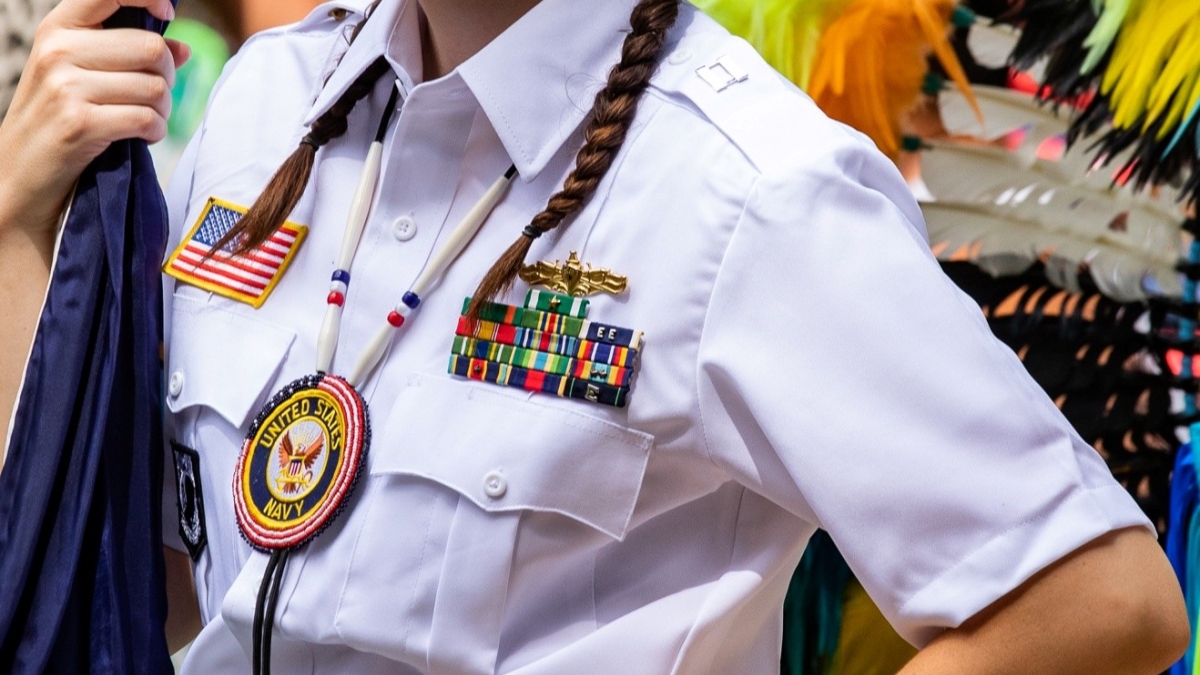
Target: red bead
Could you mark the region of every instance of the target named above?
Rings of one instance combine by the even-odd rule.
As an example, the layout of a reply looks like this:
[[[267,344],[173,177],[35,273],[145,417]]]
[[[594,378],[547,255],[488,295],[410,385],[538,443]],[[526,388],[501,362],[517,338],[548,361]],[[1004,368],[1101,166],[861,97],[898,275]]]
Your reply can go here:
[[[340,307],[344,305],[344,296],[341,292],[335,291],[331,291],[327,297],[327,303],[336,305]]]
[[[405,323],[405,318],[401,314],[396,311],[392,311],[387,317],[388,322],[393,326],[397,328],[401,327]]]

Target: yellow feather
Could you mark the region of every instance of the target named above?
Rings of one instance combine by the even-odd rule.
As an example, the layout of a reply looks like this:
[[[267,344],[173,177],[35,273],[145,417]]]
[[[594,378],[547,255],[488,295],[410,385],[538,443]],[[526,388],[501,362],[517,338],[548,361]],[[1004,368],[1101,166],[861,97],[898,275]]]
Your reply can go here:
[[[803,87],[807,84],[820,34],[829,17],[848,4],[851,0],[696,0],[696,6],[707,13],[733,33],[749,41],[775,69]]]
[[[1101,91],[1110,97],[1114,124],[1119,128],[1129,128],[1141,121],[1151,109],[1151,92],[1160,87],[1169,87],[1172,91],[1182,84],[1183,71],[1176,71],[1174,83],[1163,80],[1164,71],[1181,41],[1185,26],[1200,12],[1200,0],[1143,0],[1132,7],[1118,36],[1110,64],[1102,82]],[[1159,93],[1157,106],[1160,113],[1171,99],[1170,93]],[[1190,51],[1185,44],[1183,51]]]
[[[1200,3],[1196,3],[1197,13],[1187,19],[1174,50],[1168,56],[1168,60],[1150,93],[1147,124],[1164,117],[1164,125],[1160,130],[1160,136],[1165,135],[1167,127],[1178,124],[1188,106],[1187,94],[1192,90],[1200,70]]]
[[[1162,123],[1156,134],[1156,138],[1160,140],[1173,133],[1175,129],[1182,121],[1184,116],[1190,109],[1188,95],[1200,81],[1200,77],[1193,75],[1183,82],[1175,97],[1171,101],[1170,107],[1161,114]],[[1147,120],[1146,127],[1150,125],[1151,121],[1160,118],[1156,116]]]

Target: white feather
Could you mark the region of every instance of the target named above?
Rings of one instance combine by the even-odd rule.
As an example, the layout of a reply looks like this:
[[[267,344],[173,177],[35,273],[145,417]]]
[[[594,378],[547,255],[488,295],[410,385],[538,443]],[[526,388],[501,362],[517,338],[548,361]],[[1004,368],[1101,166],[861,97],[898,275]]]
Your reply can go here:
[[[1028,138],[1035,144],[1046,138],[1066,132],[1070,121],[1065,111],[1059,114],[1038,104],[1032,95],[1005,88],[982,85],[973,85],[972,90],[982,110],[984,123],[982,127],[965,97],[956,89],[948,89],[941,92],[938,98],[942,120],[949,133],[956,135],[973,135],[989,141],[994,141],[1017,129],[1029,127]]]
[[[1058,285],[1073,291],[1081,289],[1077,274],[1082,269],[1088,270],[1093,281],[1105,296],[1120,302],[1140,301],[1147,297],[1147,277],[1165,292],[1176,295],[1181,292],[1178,276],[1173,269],[1173,262],[1101,241],[1089,239],[1069,232],[1052,232],[1032,224],[1004,217],[977,206],[938,202],[922,204],[932,247],[942,261],[969,261],[995,277],[1021,274],[1040,259],[1046,264],[1049,277]]]

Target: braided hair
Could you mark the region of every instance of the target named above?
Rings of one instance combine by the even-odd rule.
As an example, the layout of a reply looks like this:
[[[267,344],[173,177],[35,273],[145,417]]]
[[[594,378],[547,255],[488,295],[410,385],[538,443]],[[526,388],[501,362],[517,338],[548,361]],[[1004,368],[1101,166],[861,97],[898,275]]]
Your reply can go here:
[[[264,243],[282,226],[301,198],[310,179],[317,150],[348,131],[348,116],[359,102],[373,91],[376,82],[390,70],[390,64],[382,55],[363,71],[331,107],[314,122],[297,147],[274,174],[263,191],[245,214],[208,252],[208,257],[235,241],[234,255],[244,255]],[[381,0],[376,0],[366,9],[366,17],[354,29],[350,36],[351,43],[357,37]]]
[[[608,171],[622,146],[634,119],[639,101],[657,67],[666,43],[666,36],[677,20],[680,0],[640,0],[630,15],[631,31],[624,40],[620,62],[610,70],[606,84],[596,96],[584,134],[585,143],[576,156],[575,166],[564,182],[563,188],[551,197],[543,211],[536,215],[517,239],[493,265],[474,292],[468,312],[469,317],[477,318],[483,306],[511,287],[535,239],[559,226],[565,219],[581,210]]]
[[[580,211],[608,171],[625,140],[636,113],[638,103],[658,65],[666,42],[666,36],[678,17],[680,0],[640,0],[631,13],[631,30],[624,40],[620,61],[610,71],[605,85],[596,96],[584,134],[585,143],[576,156],[575,166],[561,188],[489,270],[474,293],[469,314],[476,318],[482,306],[510,287],[527,255],[533,240],[558,227],[564,220]],[[237,224],[216,243],[214,251],[236,241],[235,254],[244,254],[265,242],[279,229],[299,201],[310,178],[317,149],[346,133],[348,116],[355,106],[373,90],[375,84],[391,67],[381,56],[362,73],[330,109],[314,122],[295,150],[273,176],[263,192]]]

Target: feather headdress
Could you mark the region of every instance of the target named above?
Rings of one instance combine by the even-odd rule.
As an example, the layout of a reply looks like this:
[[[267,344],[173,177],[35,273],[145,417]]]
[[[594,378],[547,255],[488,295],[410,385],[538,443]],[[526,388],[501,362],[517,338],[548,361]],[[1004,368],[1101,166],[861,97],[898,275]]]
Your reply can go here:
[[[732,32],[750,41],[771,65],[810,94],[825,113],[868,134],[885,154],[896,157],[901,147],[900,116],[918,99],[927,70],[927,58],[932,52],[977,109],[964,72],[950,44],[948,31],[957,0],[699,0],[696,4],[726,26]]]
[[[1070,142],[1098,133],[1097,155],[1104,160],[1125,152],[1128,158],[1122,167],[1136,186],[1187,181],[1186,195],[1194,200],[1200,197],[1200,177],[1196,172],[1200,150],[1200,126],[1196,123],[1200,112],[1200,0],[1027,0],[1012,18],[1027,27],[1012,59],[1020,68],[1048,56],[1047,77],[1042,97],[1059,101],[1092,91],[1097,94],[1072,124]]]

